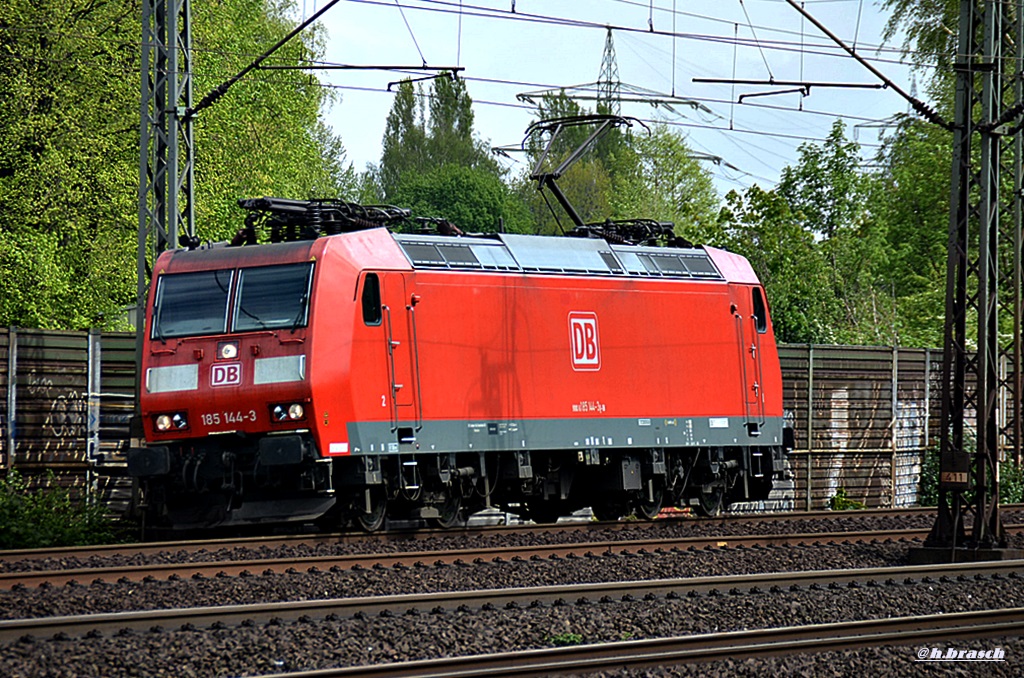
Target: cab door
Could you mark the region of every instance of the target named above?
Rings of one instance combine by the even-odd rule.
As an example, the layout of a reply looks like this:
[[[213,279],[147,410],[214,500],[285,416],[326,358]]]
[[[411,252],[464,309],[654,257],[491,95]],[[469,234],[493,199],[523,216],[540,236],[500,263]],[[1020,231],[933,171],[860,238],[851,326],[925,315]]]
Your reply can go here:
[[[418,298],[413,295],[405,275],[397,272],[383,274],[381,291],[382,307],[382,320],[389,382],[391,422],[392,431],[396,433],[399,443],[410,443],[415,441],[415,436],[422,424],[422,407],[420,397],[420,377],[415,315]]]
[[[761,352],[761,338],[767,331],[767,312],[762,290],[755,286],[737,286],[732,288],[732,305],[740,355],[742,399],[744,410],[744,421],[749,435],[759,435],[761,427],[764,423],[765,401]]]

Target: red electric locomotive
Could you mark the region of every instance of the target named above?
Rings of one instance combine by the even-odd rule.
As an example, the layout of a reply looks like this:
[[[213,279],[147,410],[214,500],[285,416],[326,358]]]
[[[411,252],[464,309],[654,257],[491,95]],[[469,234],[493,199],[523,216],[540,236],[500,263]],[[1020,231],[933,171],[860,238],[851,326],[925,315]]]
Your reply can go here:
[[[426,518],[445,527],[486,506],[510,507],[542,522],[590,505],[597,517],[654,516],[665,506],[689,506],[711,515],[733,501],[767,499],[785,447],[781,373],[763,289],[745,258],[712,247],[660,247],[613,244],[601,237],[550,237],[504,234],[400,234],[375,226],[396,216],[348,204],[265,200],[246,203],[258,215],[273,214],[277,243],[167,251],[155,263],[143,345],[140,401],[146,445],[129,452],[129,471],[137,477],[150,523],[178,527],[280,521],[358,522],[366,529],[378,529],[387,515]],[[238,240],[252,240],[253,222]]]

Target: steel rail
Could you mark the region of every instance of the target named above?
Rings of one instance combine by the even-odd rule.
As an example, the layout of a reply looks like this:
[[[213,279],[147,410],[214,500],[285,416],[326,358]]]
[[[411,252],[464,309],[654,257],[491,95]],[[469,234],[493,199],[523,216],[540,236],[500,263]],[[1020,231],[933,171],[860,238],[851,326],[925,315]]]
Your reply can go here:
[[[581,584],[363,597],[204,607],[0,620],[0,643],[9,643],[27,635],[35,637],[80,636],[90,633],[116,633],[123,629],[150,630],[154,628],[173,629],[189,624],[195,627],[207,627],[214,624],[239,625],[244,621],[297,620],[301,618],[322,619],[329,615],[350,616],[360,613],[370,616],[384,613],[403,614],[411,610],[434,614],[461,609],[479,609],[487,605],[506,607],[530,607],[572,604],[584,599],[590,602],[669,598],[696,594],[734,595],[763,593],[795,588],[840,588],[914,583],[927,577],[952,579],[960,577],[986,576],[1019,577],[1024,561],[981,562],[921,566],[755,574],[621,582],[608,582]]]
[[[141,581],[151,578],[187,577],[224,575],[235,576],[245,573],[266,572],[285,573],[289,570],[368,567],[380,566],[387,567],[490,562],[502,559],[530,559],[586,557],[678,550],[695,550],[713,548],[763,547],[789,545],[814,545],[887,540],[922,540],[930,533],[928,528],[855,532],[696,537],[674,537],[670,538],[524,546],[487,547],[472,549],[334,555],[236,560],[200,561],[173,563],[137,564],[71,569],[15,571],[0,573],[0,590],[23,586],[30,587],[42,584],[61,585],[73,582],[81,584],[98,579],[105,581],[123,579]],[[1007,530],[1022,529],[1022,526],[1007,526]]]
[[[653,521],[583,522],[566,522],[548,525],[518,525],[472,526],[459,528],[408,530],[370,534],[356,533],[334,533],[262,536],[184,541],[173,541],[34,549],[0,550],[0,563],[31,560],[100,557],[115,555],[152,555],[171,552],[191,552],[303,545],[336,544],[355,544],[369,542],[419,541],[439,537],[510,535],[638,528],[657,529],[666,523],[687,521],[697,525],[719,525],[725,527],[735,524],[789,522],[830,518],[852,519],[922,515],[934,516],[935,507],[908,507],[904,508],[870,509],[842,512],[824,510],[783,513],[759,513],[731,514],[710,518],[697,518],[687,515],[676,517],[670,514]],[[1011,504],[1002,506],[1004,512],[1024,509],[1024,504]]]
[[[765,629],[554,648],[404,662],[311,670],[266,675],[262,678],[326,678],[354,676],[369,678],[422,678],[444,676],[459,678],[491,676],[547,676],[570,672],[574,674],[627,668],[662,667],[687,663],[851,649],[877,646],[917,644],[939,641],[1019,635],[1024,631],[1024,607],[1000,610],[946,614],[934,616],[917,616]]]

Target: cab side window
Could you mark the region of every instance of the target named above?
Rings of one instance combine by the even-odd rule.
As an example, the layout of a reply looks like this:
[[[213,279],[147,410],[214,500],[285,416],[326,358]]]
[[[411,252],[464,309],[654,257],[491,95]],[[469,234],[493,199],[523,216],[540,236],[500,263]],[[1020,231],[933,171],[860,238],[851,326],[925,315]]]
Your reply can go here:
[[[366,325],[371,326],[380,325],[382,320],[382,310],[380,288],[380,282],[377,274],[373,273],[368,273],[365,277],[363,286],[363,290],[361,299],[363,320]]]
[[[766,306],[762,294],[761,289],[755,287],[753,290],[753,311],[756,329],[758,333],[765,333],[768,327]]]

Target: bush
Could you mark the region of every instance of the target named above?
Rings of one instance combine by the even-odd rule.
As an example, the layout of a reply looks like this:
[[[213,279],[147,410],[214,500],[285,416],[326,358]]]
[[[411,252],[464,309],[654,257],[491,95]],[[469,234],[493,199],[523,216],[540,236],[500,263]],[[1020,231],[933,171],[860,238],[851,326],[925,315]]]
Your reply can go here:
[[[1022,471],[1022,464],[1015,463],[1011,458],[1000,464],[1000,503],[1018,503],[1024,500],[1024,471]]]
[[[919,482],[918,505],[923,506],[937,506],[939,493],[938,484],[940,464],[940,455],[938,447],[924,451]],[[1024,501],[1024,471],[1021,464],[1015,463],[1011,458],[1000,463],[1000,493],[999,502],[1004,503],[1015,503]],[[972,488],[966,492],[964,497],[973,502],[974,492]]]
[[[937,445],[922,452],[921,470],[919,478],[918,506],[938,506],[938,485],[940,461],[940,453]]]
[[[25,480],[17,470],[10,470],[4,478],[0,478],[0,549],[42,548],[47,547],[107,543],[114,541],[116,534],[112,521],[106,516],[104,507],[96,503],[72,501],[68,489],[56,486],[54,474],[50,470],[46,478],[47,488],[30,489]]]
[[[848,498],[844,487],[839,487],[834,495],[829,500],[829,509],[834,511],[845,510],[860,510],[865,508],[865,504],[861,502]]]

